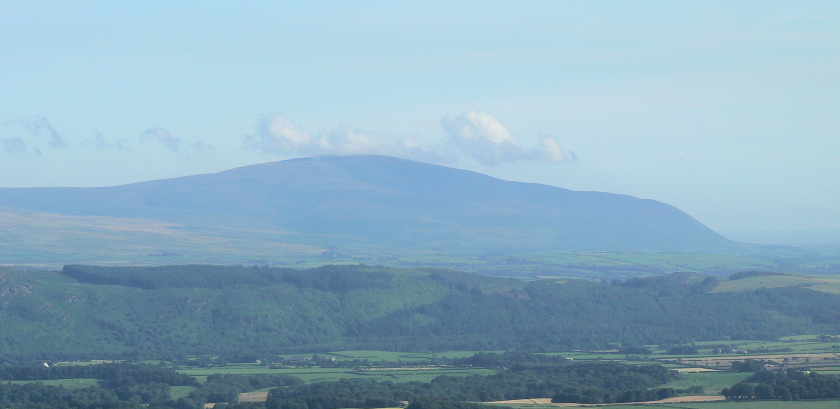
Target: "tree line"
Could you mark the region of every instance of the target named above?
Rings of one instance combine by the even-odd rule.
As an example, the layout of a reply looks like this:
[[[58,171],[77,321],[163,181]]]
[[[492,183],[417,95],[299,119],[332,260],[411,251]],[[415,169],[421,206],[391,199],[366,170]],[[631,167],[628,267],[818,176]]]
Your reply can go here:
[[[835,399],[840,398],[840,377],[795,369],[789,369],[785,371],[759,371],[746,380],[721,391],[722,395],[731,400],[769,400],[773,399],[787,401],[825,399]]]
[[[49,368],[39,365],[3,365],[1,373],[6,381],[31,381],[23,384],[0,384],[0,407],[51,407],[80,409],[109,407],[118,408],[154,407],[159,408],[195,409],[209,402],[227,403],[235,407],[299,409],[330,409],[340,407],[380,408],[402,406],[403,401],[418,402],[412,407],[451,407],[455,409],[478,409],[462,401],[482,402],[513,399],[551,397],[568,402],[589,402],[594,400],[592,390],[597,390],[600,401],[616,401],[625,395],[633,397],[634,401],[658,398],[663,392],[656,387],[673,379],[678,374],[658,365],[630,365],[610,362],[596,363],[571,362],[560,357],[511,352],[502,354],[478,354],[469,358],[450,360],[449,365],[464,367],[496,368],[499,372],[493,375],[473,375],[464,377],[438,376],[430,382],[393,383],[362,379],[347,379],[306,384],[298,377],[275,374],[245,375],[212,374],[202,383],[171,368],[145,364],[127,364],[60,365]],[[81,377],[99,379],[98,384],[78,390],[38,383],[42,380],[69,379]],[[240,404],[236,400],[239,393],[271,387],[268,402]],[[171,386],[192,386],[196,388],[186,397],[171,400]],[[576,396],[571,389],[587,391]]]
[[[270,390],[269,404],[286,409],[327,409],[337,407],[389,407],[398,406],[400,401],[415,401],[423,399],[446,399],[460,401],[482,402],[531,398],[555,398],[564,402],[588,403],[590,395],[560,394],[571,389],[598,389],[601,401],[617,401],[629,391],[635,401],[658,399],[662,392],[648,393],[650,389],[674,379],[678,374],[658,365],[630,365],[610,362],[596,363],[575,363],[557,357],[520,353],[478,354],[470,358],[453,360],[453,365],[496,368],[500,371],[492,376],[472,375],[463,377],[439,376],[427,383],[418,382],[396,383],[357,379],[348,379]]]

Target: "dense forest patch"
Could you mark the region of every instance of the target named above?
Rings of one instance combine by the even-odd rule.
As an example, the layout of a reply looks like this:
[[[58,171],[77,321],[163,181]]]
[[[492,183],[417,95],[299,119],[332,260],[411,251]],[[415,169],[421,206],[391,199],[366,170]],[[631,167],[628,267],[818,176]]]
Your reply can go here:
[[[785,335],[840,332],[840,296],[795,286],[720,293],[718,279],[686,273],[610,282],[578,280],[511,280],[437,269],[397,269],[360,265],[336,265],[307,270],[259,267],[189,265],[160,267],[110,267],[68,266],[56,273],[5,272],[0,281],[0,320],[0,356],[29,356],[47,358],[179,358],[192,354],[251,355],[361,349],[401,351],[458,350],[508,350],[553,351],[608,348],[620,345],[683,344],[706,340],[735,339],[773,339]]]

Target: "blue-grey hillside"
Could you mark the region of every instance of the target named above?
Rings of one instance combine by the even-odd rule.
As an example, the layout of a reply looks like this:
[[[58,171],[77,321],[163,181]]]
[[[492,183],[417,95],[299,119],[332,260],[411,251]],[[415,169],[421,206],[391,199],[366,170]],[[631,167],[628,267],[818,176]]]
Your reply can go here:
[[[574,191],[546,185],[505,181],[474,172],[382,156],[304,158],[248,166],[217,173],[97,188],[0,188],[0,207],[69,215],[91,215],[163,221],[194,227],[288,232],[289,240],[318,245],[369,244],[401,247],[412,246],[471,249],[510,249],[576,251],[714,251],[728,248],[732,243],[677,208],[660,202],[611,193]]]

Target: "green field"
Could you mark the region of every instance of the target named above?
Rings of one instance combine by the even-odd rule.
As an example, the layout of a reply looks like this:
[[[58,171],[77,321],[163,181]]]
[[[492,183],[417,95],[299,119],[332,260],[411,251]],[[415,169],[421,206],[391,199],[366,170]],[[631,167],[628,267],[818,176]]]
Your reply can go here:
[[[715,292],[729,292],[752,291],[762,288],[797,287],[802,287],[811,289],[817,291],[840,294],[840,276],[834,275],[819,276],[797,275],[761,275],[730,281],[721,282],[719,286],[712,291]]]
[[[835,400],[830,401],[798,401],[794,402],[774,401],[761,401],[741,402],[723,401],[719,402],[658,404],[632,404],[633,408],[643,407],[669,409],[830,409],[836,409],[840,403]],[[599,408],[608,409],[626,409],[628,405],[598,405]],[[520,409],[527,409],[523,407]]]
[[[835,409],[839,407],[840,403],[836,400],[823,400],[819,401],[749,401],[743,402],[726,401],[704,402],[656,403],[608,404],[584,405],[571,405],[568,407],[595,407],[603,409],[653,408],[668,409]],[[552,404],[516,404],[504,403],[498,405],[518,409],[556,409],[563,406]]]
[[[745,341],[739,340],[731,341],[713,341],[697,342],[696,345],[701,352],[706,355],[719,357],[722,355],[714,355],[712,350],[722,345],[726,345],[749,351],[750,354],[757,354],[782,355],[794,353],[822,353],[835,350],[834,346],[837,345],[840,349],[840,342],[834,342],[824,343],[815,340],[815,336],[811,335],[808,340],[796,341]]]
[[[535,256],[534,260],[559,264],[603,267],[620,265],[631,266],[651,266],[665,268],[674,271],[702,271],[720,269],[743,270],[773,268],[774,263],[757,258],[723,254],[697,253],[616,253],[608,252],[598,253],[582,252],[571,254],[548,254]]]
[[[251,364],[235,364],[221,367],[186,369],[177,370],[178,372],[196,377],[200,381],[205,381],[208,375],[217,374],[240,375],[273,374],[279,374],[295,376],[308,383],[330,381],[355,378],[370,379],[379,381],[406,382],[414,381],[427,382],[438,376],[444,375],[453,376],[486,375],[495,374],[496,370],[477,368],[473,369],[469,368],[430,367],[376,368],[365,369],[343,368],[297,367],[271,369],[266,366],[259,366]]]
[[[97,385],[100,380],[87,378],[78,378],[76,379],[56,379],[32,381],[9,381],[14,384],[39,383],[50,386],[62,386],[69,389],[78,389]]]
[[[407,362],[424,361],[439,358],[462,358],[471,356],[480,351],[450,351],[434,353],[414,353],[367,350],[356,350],[354,351],[341,351],[333,352],[326,355],[333,356],[339,361],[346,360],[354,360],[354,359],[374,361],[388,361],[393,362],[402,361]],[[292,355],[284,355],[285,358]]]
[[[372,366],[364,368],[287,367],[272,369],[267,366],[252,364],[231,364],[221,367],[183,369],[178,372],[195,376],[200,380],[213,373],[232,374],[285,374],[299,377],[308,383],[353,378],[373,379],[379,381],[406,382],[411,381],[428,382],[439,375],[466,376],[475,374],[488,375],[498,372],[490,369],[479,369],[440,367],[422,367],[424,361],[440,358],[455,358],[471,356],[478,351],[452,351],[433,353],[411,353],[365,350],[354,350],[320,354],[321,357],[335,357],[337,361],[368,360]],[[694,365],[690,362],[674,363],[678,356],[664,354],[665,347],[649,345],[653,353],[644,357],[632,355],[629,359],[623,354],[616,354],[615,350],[603,351],[578,351],[548,354],[564,356],[580,362],[603,361],[615,361],[633,364],[662,364],[673,369],[687,369],[692,371],[681,373],[681,378],[662,386],[677,389],[686,389],[692,386],[702,386],[705,395],[719,395],[720,391],[748,378],[752,373],[736,373],[725,371],[709,371],[693,372]],[[681,356],[685,360],[745,360],[758,354],[773,355],[762,351],[768,351],[781,348],[789,348],[791,352],[779,352],[779,357],[810,353],[823,353],[837,343],[818,341],[816,335],[800,335],[781,339],[777,341],[713,341],[697,344],[702,354]],[[659,408],[677,407],[714,409],[727,408],[731,405],[747,405],[736,407],[747,409],[755,403],[709,402],[705,403],[656,404]],[[711,347],[717,345],[733,345],[748,350],[749,354],[714,354]],[[797,408],[819,408],[826,407],[824,402],[785,402]],[[840,363],[836,366],[813,369],[819,373],[840,374]],[[534,405],[513,405],[522,409],[542,409]],[[761,402],[771,408],[789,406],[774,406],[778,402]],[[403,367],[386,367],[399,361],[403,363]],[[294,356],[282,356],[287,359],[301,359],[300,355]],[[797,360],[791,358],[791,362],[805,362],[801,358]],[[414,362],[417,366],[407,366]]]
[[[698,372],[694,373],[682,373],[680,379],[662,386],[678,389],[686,389],[692,386],[698,386],[703,387],[706,395],[718,395],[723,388],[728,388],[737,383],[742,381],[752,375],[752,373],[705,372]]]
[[[359,378],[365,376],[360,374],[353,374],[354,370],[346,368],[323,368],[319,367],[303,368],[286,368],[272,369],[266,366],[259,366],[248,364],[236,364],[220,367],[185,369],[178,370],[178,372],[195,377],[202,382],[206,380],[207,376],[215,374],[234,375],[284,374],[298,377],[308,383],[310,382],[331,381],[349,378]]]
[[[191,386],[172,386],[170,391],[170,395],[173,400],[176,400],[183,397],[187,397],[195,388]]]
[[[458,376],[480,375],[485,376],[497,373],[495,369],[436,366],[428,363],[440,358],[458,358],[472,356],[477,351],[453,351],[430,353],[409,353],[367,350],[355,350],[318,354],[319,358],[303,360],[311,355],[296,355],[280,356],[286,364],[299,362],[300,366],[272,366],[253,363],[236,363],[205,367],[181,367],[178,372],[194,377],[201,382],[205,382],[208,376],[214,374],[241,375],[280,374],[295,376],[307,383],[311,383],[349,379],[366,379],[399,383],[414,381],[426,383],[441,375]],[[703,387],[704,395],[719,396],[721,389],[729,387],[748,378],[752,373],[735,373],[727,371],[712,371],[699,368],[689,360],[748,359],[763,350],[785,347],[797,352],[779,353],[780,357],[787,355],[794,363],[805,363],[803,358],[793,359],[796,354],[811,353],[823,353],[837,342],[829,339],[825,342],[820,342],[815,335],[791,336],[774,342],[756,341],[737,341],[738,348],[750,349],[750,354],[726,354],[718,355],[710,353],[712,345],[736,344],[732,341],[717,341],[699,344],[701,354],[683,357],[682,363],[676,362],[677,356],[664,354],[664,346],[648,345],[653,353],[645,356],[626,356],[613,350],[603,351],[578,351],[566,353],[548,353],[573,358],[575,362],[616,361],[631,364],[661,364],[676,370],[683,370],[679,378],[661,386],[666,388],[687,389],[693,386]],[[763,401],[759,402],[698,402],[684,403],[632,404],[636,407],[702,409],[728,409],[773,408],[816,409],[839,407],[837,401],[811,401],[795,402]],[[97,379],[58,379],[60,380],[28,381],[74,389],[97,385]],[[328,366],[332,356],[338,361],[368,360],[368,364],[360,367],[338,368],[316,366],[319,362]],[[175,399],[188,396],[195,388],[190,386],[176,386],[171,388],[170,396]],[[558,406],[539,404],[504,404],[519,409],[553,409]],[[840,375],[840,361],[838,365],[811,369],[824,374]],[[91,361],[61,363],[61,365],[88,365]],[[628,405],[596,405],[603,408],[626,408]],[[265,391],[273,388],[269,387],[259,391]],[[20,381],[12,383],[29,383]]]

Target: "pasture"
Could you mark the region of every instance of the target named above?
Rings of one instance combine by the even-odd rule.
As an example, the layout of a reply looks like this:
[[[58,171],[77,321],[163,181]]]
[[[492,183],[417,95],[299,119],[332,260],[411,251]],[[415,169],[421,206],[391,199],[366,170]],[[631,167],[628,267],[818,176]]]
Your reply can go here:
[[[728,388],[735,384],[744,380],[753,374],[751,373],[733,373],[725,372],[711,371],[706,372],[682,373],[680,378],[662,386],[665,387],[679,389],[686,389],[693,386],[698,386],[703,387],[706,395],[713,395],[717,396],[723,388]]]
[[[424,367],[379,367],[357,368],[327,368],[315,366],[309,367],[289,367],[273,368],[251,364],[230,364],[222,367],[181,369],[177,372],[195,377],[202,382],[206,381],[207,376],[214,374],[243,375],[272,374],[279,374],[295,376],[307,383],[330,381],[345,379],[372,379],[378,381],[389,381],[398,383],[414,381],[427,382],[438,376],[444,375],[453,376],[486,375],[495,374],[495,370],[480,368],[460,368],[428,366]]]
[[[696,344],[701,354],[676,356],[665,354],[665,346],[648,345],[653,353],[643,356],[618,354],[616,350],[556,352],[547,354],[563,356],[580,362],[603,361],[613,361],[634,364],[660,364],[683,373],[681,378],[662,386],[678,389],[686,389],[692,386],[703,387],[706,395],[718,396],[721,389],[729,387],[749,377],[751,373],[734,373],[727,370],[734,361],[743,361],[747,359],[768,360],[781,363],[786,359],[791,367],[810,368],[822,373],[840,374],[840,352],[832,349],[839,343],[832,340],[820,341],[815,334],[783,338],[776,341],[734,341],[728,340],[701,342]],[[304,355],[283,355],[285,366],[260,365],[253,363],[229,364],[222,366],[184,368],[177,371],[204,381],[209,374],[253,375],[258,374],[282,374],[296,376],[308,383],[346,379],[368,379],[401,383],[411,381],[428,382],[440,375],[462,376],[495,374],[495,370],[480,368],[464,368],[430,365],[430,361],[443,358],[459,358],[471,356],[479,351],[452,351],[429,353],[413,353],[367,350],[352,350],[320,354],[322,358],[334,357],[339,363],[357,360],[367,361],[364,366],[350,367],[320,367],[312,360],[303,361]],[[722,344],[748,352],[739,354],[726,353],[718,354],[716,350]]]
[[[395,362],[399,361],[408,362],[425,361],[442,358],[462,358],[471,356],[481,351],[450,351],[431,353],[414,353],[385,351],[363,350],[357,350],[353,351],[339,351],[328,354],[335,357],[338,360],[368,360],[372,362],[377,361],[384,361]]]
[[[739,280],[721,282],[719,286],[712,291],[716,293],[727,292],[732,292],[753,291],[762,288],[801,287],[807,288],[818,291],[836,294],[840,294],[840,276],[834,275],[817,276],[805,275],[762,275],[738,279]]]
[[[62,386],[68,389],[79,389],[97,385],[100,380],[88,378],[77,378],[73,379],[51,379],[47,380],[25,381],[8,381],[12,384],[40,383],[49,386]]]
[[[673,409],[834,409],[838,407],[838,402],[835,400],[831,401],[759,401],[737,402],[730,401],[708,402],[655,403],[651,404],[633,404],[632,408],[650,408]],[[627,409],[627,405],[598,405],[599,408],[606,409]]]
[[[494,402],[490,404],[517,409],[554,409],[568,407],[596,407],[602,409],[654,408],[667,409],[834,409],[838,407],[838,401],[834,400],[822,401],[758,401],[737,402],[721,400],[719,397],[689,396],[678,398],[673,398],[662,401],[647,403],[599,404],[551,403],[549,399],[541,399]]]
[[[705,271],[726,269],[733,270],[766,269],[775,266],[771,262],[755,258],[734,255],[701,253],[622,253],[600,252],[580,252],[582,253],[550,254],[533,257],[537,260],[559,264],[602,267],[613,266],[643,266],[656,267],[672,271]]]

